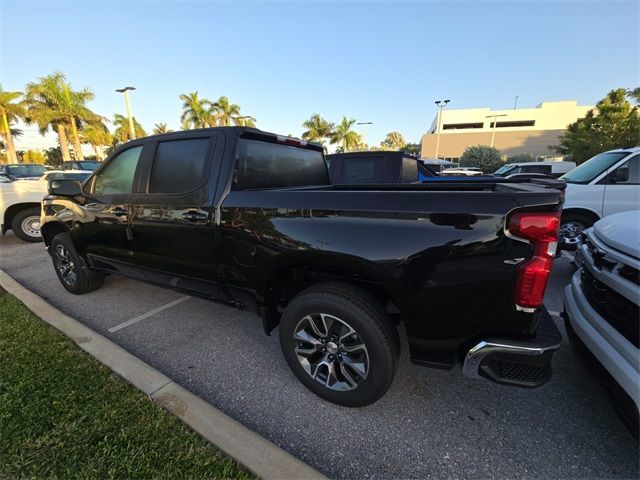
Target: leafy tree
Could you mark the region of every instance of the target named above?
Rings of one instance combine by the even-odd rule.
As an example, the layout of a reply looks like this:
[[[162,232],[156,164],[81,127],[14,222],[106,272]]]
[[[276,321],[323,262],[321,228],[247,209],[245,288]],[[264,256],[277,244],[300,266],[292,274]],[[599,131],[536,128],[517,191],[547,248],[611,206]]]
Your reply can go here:
[[[533,162],[538,161],[536,157],[529,153],[522,153],[520,154],[516,154],[507,158],[507,163],[518,163]]]
[[[327,139],[331,139],[335,125],[324,119],[318,114],[314,114],[308,119],[302,125],[305,130],[302,135],[303,140],[315,142],[319,143],[324,146]]]
[[[113,123],[116,128],[113,133],[113,138],[115,143],[122,143],[130,140],[129,136],[129,124],[128,117],[118,114],[114,114],[114,118]],[[144,130],[133,116],[134,132],[137,138],[148,136]]]
[[[620,88],[609,92],[605,98],[598,102],[595,109],[589,111],[585,117],[570,125],[560,139],[559,146],[549,147],[558,154],[569,155],[573,161],[579,164],[601,152],[617,148],[632,147],[640,144],[640,113],[637,106],[632,106],[626,98],[627,93],[625,89]],[[632,95],[637,89],[632,91]]]
[[[640,87],[635,87],[637,88],[626,90],[626,95],[633,100],[636,104],[640,104]]]
[[[46,159],[45,155],[41,152],[36,150],[28,150],[22,154],[22,159],[24,163],[33,163],[44,164]]]
[[[421,144],[417,143],[408,143],[404,145],[403,149],[405,152],[419,155],[421,152]]]
[[[26,114],[24,102],[18,100],[23,96],[22,92],[16,91],[7,91],[3,90],[0,84],[0,114],[1,118],[0,129],[0,133],[7,152],[8,163],[17,163],[17,155],[13,139],[12,130],[9,124],[18,119],[24,119]]]
[[[238,126],[242,126],[254,128],[256,127],[255,121],[257,121],[252,117],[244,116],[242,117],[235,117],[233,118],[234,124]]]
[[[113,143],[113,137],[103,122],[92,122],[84,127],[81,132],[81,142],[90,144],[93,148],[94,154],[97,159],[102,160],[104,156],[102,147],[109,145]]]
[[[240,106],[236,104],[232,104],[226,96],[221,96],[212,106],[210,110],[210,114],[214,121],[209,123],[221,126],[230,126],[232,121],[236,125],[238,125],[238,118],[234,118],[240,116]]]
[[[181,119],[183,129],[196,128],[204,128],[210,126],[210,110],[212,106],[211,102],[208,100],[200,98],[197,91],[186,94],[180,94],[179,99],[183,101]]]
[[[153,130],[153,134],[162,134],[167,133],[172,131],[173,130],[169,129],[166,123],[157,123],[156,125],[155,123]]]
[[[381,147],[386,150],[397,151],[402,150],[406,143],[404,138],[401,133],[396,131],[392,131],[387,134],[385,138],[381,143]]]
[[[57,130],[64,160],[69,160],[70,156],[66,129],[69,129],[74,147],[75,154],[77,159],[83,159],[79,130],[85,122],[95,121],[100,118],[87,107],[86,103],[94,99],[94,94],[87,88],[75,92],[62,73],[57,72],[40,78],[38,82],[28,84],[26,90],[26,101],[28,105],[27,121],[37,123],[42,134],[46,132],[50,126]]]
[[[461,157],[459,163],[461,167],[477,167],[486,173],[492,173],[504,164],[500,151],[493,147],[482,145],[472,146],[466,148]]]
[[[56,167],[61,167],[63,162],[62,152],[60,147],[52,147],[45,151],[46,161],[47,164]]]
[[[331,144],[340,144],[342,148],[341,152],[346,152],[353,151],[362,141],[361,136],[355,131],[351,129],[356,122],[356,119],[347,119],[344,115],[341,121],[335,128],[330,140]]]

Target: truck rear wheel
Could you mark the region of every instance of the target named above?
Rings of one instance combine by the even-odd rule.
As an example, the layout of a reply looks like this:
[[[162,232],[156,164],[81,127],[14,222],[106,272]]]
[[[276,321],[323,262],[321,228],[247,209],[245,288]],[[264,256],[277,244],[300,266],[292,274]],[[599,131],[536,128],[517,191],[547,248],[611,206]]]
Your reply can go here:
[[[291,301],[284,313],[280,323],[280,344],[286,360],[295,375],[310,390],[322,398],[340,405],[352,407],[368,405],[380,399],[390,387],[395,373],[397,350],[397,332],[386,313],[373,297],[360,288],[341,282],[326,282],[311,287],[301,293]]]
[[[41,242],[42,238],[40,228],[40,212],[38,208],[30,208],[19,211],[15,214],[11,222],[11,227],[15,235],[23,241],[32,242]]]
[[[69,233],[60,233],[53,238],[49,249],[57,276],[65,289],[71,293],[79,295],[90,292],[99,288],[103,285],[104,279],[104,274],[90,269],[85,261],[77,252]]]

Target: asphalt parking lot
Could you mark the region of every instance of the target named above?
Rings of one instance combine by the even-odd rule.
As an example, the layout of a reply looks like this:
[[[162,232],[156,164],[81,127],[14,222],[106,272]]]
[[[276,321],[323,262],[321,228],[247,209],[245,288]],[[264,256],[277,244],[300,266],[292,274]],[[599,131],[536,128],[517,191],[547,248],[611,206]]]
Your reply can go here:
[[[638,445],[618,418],[608,397],[566,341],[554,358],[554,376],[549,383],[537,389],[517,389],[463,377],[459,368],[448,371],[426,369],[411,364],[404,349],[395,381],[387,395],[376,404],[356,410],[329,404],[309,392],[290,372],[280,352],[277,335],[264,336],[258,317],[238,310],[124,278],[109,276],[101,290],[79,297],[67,293],[59,283],[43,245],[22,243],[11,232],[0,240],[0,268],[57,307],[123,347],[229,415],[332,478],[639,478]],[[545,303],[551,312],[562,310],[562,289],[573,271],[569,258],[557,258]]]

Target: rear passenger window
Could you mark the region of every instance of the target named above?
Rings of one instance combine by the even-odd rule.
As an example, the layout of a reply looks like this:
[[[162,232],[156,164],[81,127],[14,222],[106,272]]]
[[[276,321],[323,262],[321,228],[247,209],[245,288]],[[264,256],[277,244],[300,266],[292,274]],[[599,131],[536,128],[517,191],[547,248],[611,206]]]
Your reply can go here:
[[[95,177],[93,191],[94,195],[106,195],[129,194],[132,190],[133,180],[139,158],[143,148],[142,146],[138,146],[125,150],[109,161]]]
[[[182,193],[192,191],[203,184],[206,171],[206,156],[210,139],[188,139],[159,142],[152,168],[149,189],[149,193]]]
[[[328,171],[322,152],[315,150],[270,143],[256,140],[240,139],[238,143],[238,151],[233,180],[233,190],[291,187],[329,184]]]

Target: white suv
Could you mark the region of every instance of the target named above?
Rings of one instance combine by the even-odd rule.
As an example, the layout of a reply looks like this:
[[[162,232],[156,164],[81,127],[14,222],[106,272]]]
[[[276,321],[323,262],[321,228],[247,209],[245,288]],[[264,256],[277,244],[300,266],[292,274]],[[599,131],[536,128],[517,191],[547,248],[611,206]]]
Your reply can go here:
[[[640,405],[640,209],[610,216],[597,222],[594,227],[584,232],[576,255],[576,263],[579,267],[564,292],[564,316],[569,336],[580,349],[586,348],[616,382],[611,382],[605,378],[623,417],[637,436],[638,414]]]
[[[609,215],[620,212],[637,209],[640,204],[640,147],[612,150],[595,156],[564,175],[560,178],[567,182],[566,195],[560,227],[560,235],[564,249],[576,249],[580,232],[591,226],[598,220]]]

